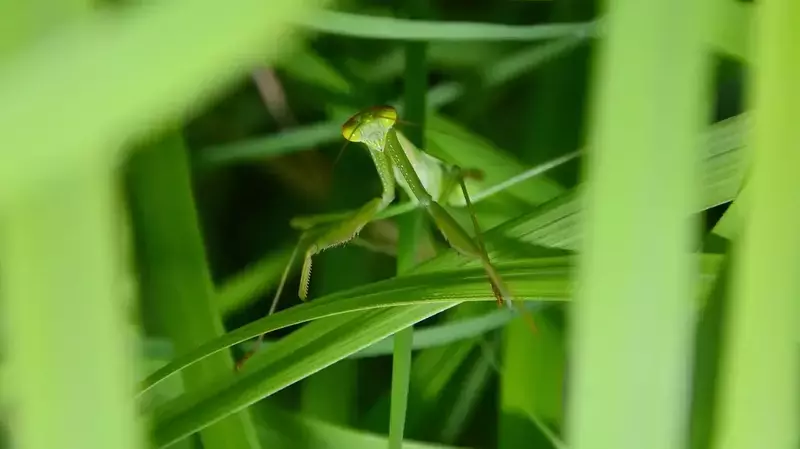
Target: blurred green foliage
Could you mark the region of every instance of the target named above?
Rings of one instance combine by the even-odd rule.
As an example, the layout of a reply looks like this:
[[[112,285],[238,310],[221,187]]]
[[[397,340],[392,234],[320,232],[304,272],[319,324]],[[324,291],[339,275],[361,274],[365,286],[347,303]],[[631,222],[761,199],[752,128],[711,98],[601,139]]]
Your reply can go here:
[[[635,371],[610,362],[612,347],[591,353],[592,373],[620,372],[625,377],[598,379],[600,389],[632,383],[628,394],[689,427],[676,430],[664,447],[712,448],[716,431],[732,442],[732,423],[742,422],[720,381],[725,350],[753,344],[797,343],[788,319],[773,335],[768,328],[791,308],[784,298],[771,314],[759,315],[759,335],[729,347],[723,330],[734,306],[732,288],[749,253],[730,252],[754,203],[737,198],[748,176],[753,123],[748,100],[758,101],[748,77],[756,38],[753,3],[719,0],[707,3],[714,20],[696,24],[694,41],[665,25],[646,8],[620,22],[609,21],[606,12],[626,3],[579,0],[490,2],[439,0],[421,2],[342,0],[317,11],[291,2],[185,0],[149,5],[121,2],[119,16],[88,13],[81,2],[62,2],[47,13],[19,1],[7,11],[0,70],[0,122],[8,149],[3,165],[0,199],[10,207],[4,242],[4,268],[6,315],[15,345],[3,391],[5,401],[35,400],[41,414],[9,419],[10,433],[31,448],[35,433],[18,426],[50,418],[36,389],[49,384],[46,376],[31,377],[19,397],[10,394],[21,381],[20,360],[36,362],[58,377],[58,364],[76,363],[53,388],[73,393],[71,381],[107,362],[77,363],[60,357],[44,363],[47,348],[39,327],[67,333],[96,308],[91,344],[69,338],[54,347],[117,354],[109,363],[124,364],[119,319],[108,302],[113,275],[136,280],[135,317],[138,378],[154,388],[135,398],[152,445],[188,448],[384,448],[404,437],[403,448],[530,448],[597,447],[600,435],[623,417],[651,413],[609,400],[584,409],[606,412],[577,441],[567,419],[594,398],[575,397],[574,282],[587,266],[581,255],[585,232],[587,175],[593,168],[587,155],[650,151],[650,164],[677,142],[697,176],[685,185],[675,181],[666,193],[689,192],[671,211],[694,214],[697,254],[684,258],[698,270],[675,289],[697,293],[683,299],[681,313],[697,316],[694,343],[673,354],[687,364],[690,405],[683,415],[668,414],[677,399],[641,396]],[[316,256],[308,304],[299,304],[297,268],[290,271],[277,314],[264,318],[298,232],[289,225],[293,217],[354,209],[381,192],[372,161],[358,144],[343,145],[339,126],[356,111],[379,104],[396,104],[404,121],[397,126],[423,149],[446,161],[484,172],[467,184],[473,194],[555,158],[579,151],[581,156],[475,204],[490,256],[540,325],[532,335],[513,312],[497,310],[480,266],[455,254],[420,211],[372,222],[351,244]],[[634,73],[635,57],[600,52],[609,26],[634,25],[664,52],[655,54],[642,42],[628,41],[652,67],[665,64],[637,94],[646,113],[618,107],[627,94],[624,82],[606,98],[595,94],[613,84],[596,68],[605,56],[624,63],[619,73]],[[670,245],[684,242],[647,213],[662,206],[639,198],[640,211],[607,196],[593,207],[611,217],[603,224],[643,254],[671,254]],[[691,98],[687,120],[664,107],[676,92],[696,92],[695,80],[673,83],[697,43],[710,70],[703,98]],[[797,73],[798,59],[773,36],[758,48],[769,55],[767,74],[783,86],[794,109],[800,101],[787,73]],[[606,338],[620,329],[657,329],[634,309],[601,307],[606,316],[591,327]],[[665,137],[658,149],[621,146],[614,153],[591,137],[598,126],[615,130],[619,139]],[[115,213],[127,224],[117,234],[133,246],[134,258],[114,248],[114,271],[100,267],[111,246],[91,240],[106,236]],[[666,279],[668,274],[620,253],[630,270],[603,277],[648,281],[639,293]],[[103,401],[86,402],[96,416],[133,433],[127,420],[135,403],[120,399],[115,413],[105,413]],[[774,2],[768,23],[783,30],[800,11],[787,0]],[[269,330],[266,345],[240,373],[233,370],[234,360],[253,346],[249,339]],[[110,172],[125,180],[125,196],[113,208],[89,191],[111,191]],[[646,161],[609,160],[608,173],[645,174]],[[768,443],[791,435],[791,399],[777,406],[786,413]],[[777,125],[758,141],[776,148],[792,130]],[[43,237],[57,235],[60,219],[76,240],[62,248]],[[466,209],[455,203],[447,208],[465,229],[473,229]],[[110,369],[100,372],[113,392],[129,385]],[[794,293],[785,276],[773,278],[776,298]],[[65,321],[41,312],[57,296]],[[796,214],[788,212],[761,223],[795,224]],[[642,179],[641,192],[659,193],[665,186]],[[764,365],[789,372],[788,361],[766,358]],[[783,267],[796,268],[791,254],[775,250]],[[56,29],[53,17],[86,17]],[[781,383],[764,396],[774,400],[791,387]],[[775,193],[747,185],[762,203]],[[596,267],[609,269],[615,259],[609,249]],[[649,442],[658,433],[622,428]],[[781,115],[761,115],[776,124],[793,110],[786,106]],[[64,300],[71,275],[81,284]],[[99,180],[88,189],[73,173]],[[63,206],[47,191],[64,188]],[[47,437],[69,440],[67,426]],[[29,310],[16,305],[29,298],[41,301]],[[654,346],[662,335],[635,335]],[[70,441],[111,444],[114,437]],[[85,300],[71,315],[62,304]],[[736,378],[730,391],[753,385]],[[30,290],[40,270],[43,288]],[[97,269],[83,274],[74,263]],[[677,299],[661,290],[652,297]],[[607,239],[608,248],[627,246]],[[608,111],[600,120],[589,111]],[[687,145],[698,129],[697,146]],[[660,351],[648,359],[664,362]]]

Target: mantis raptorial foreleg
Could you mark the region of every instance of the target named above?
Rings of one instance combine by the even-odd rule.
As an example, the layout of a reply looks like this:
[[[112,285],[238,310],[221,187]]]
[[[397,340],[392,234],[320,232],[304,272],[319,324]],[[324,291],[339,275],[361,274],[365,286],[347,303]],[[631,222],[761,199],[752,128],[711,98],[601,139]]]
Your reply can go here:
[[[387,207],[393,200],[395,196],[395,180],[391,173],[391,162],[385,153],[377,152],[370,152],[380,177],[383,189],[381,198],[375,198],[351,215],[337,223],[328,226],[327,230],[311,241],[305,252],[305,256],[299,292],[300,299],[307,299],[308,286],[310,279],[312,257],[326,249],[346,243],[355,238],[364,226],[371,221],[376,214]]]

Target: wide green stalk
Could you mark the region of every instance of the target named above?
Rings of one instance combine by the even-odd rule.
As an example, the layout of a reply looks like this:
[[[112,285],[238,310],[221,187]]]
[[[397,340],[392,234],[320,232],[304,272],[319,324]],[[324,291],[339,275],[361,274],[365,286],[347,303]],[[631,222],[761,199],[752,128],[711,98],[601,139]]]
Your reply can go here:
[[[0,275],[3,279],[1,305],[4,352],[4,408],[13,411],[6,417],[11,433],[11,446],[23,449],[62,447],[139,449],[144,444],[133,401],[134,350],[128,325],[126,306],[118,280],[123,268],[119,228],[115,228],[115,204],[113,175],[106,158],[68,170],[61,170],[48,180],[52,189],[25,199],[11,196],[14,205],[3,210],[0,238]],[[89,2],[77,0],[45,5],[24,1],[5,2],[0,20],[0,57],[5,65],[54,28],[88,12]],[[8,123],[3,121],[4,143],[13,155],[29,152],[31,148],[15,145]],[[41,133],[32,130],[42,117],[38,117],[19,130],[29,136]],[[17,175],[31,177],[40,167],[15,167]],[[57,144],[47,148],[51,154],[63,149]]]
[[[761,7],[759,3],[730,0],[710,0],[714,5],[715,20],[707,28],[707,42],[710,48],[723,54],[746,62],[751,60],[752,53],[751,49],[752,25],[755,21],[756,9]]]
[[[800,278],[797,274],[800,267],[800,198],[797,194],[800,183],[797,173],[800,157],[797,146],[800,139],[797,117],[800,104],[800,61],[796,46],[800,39],[800,4],[795,0],[776,0],[760,4],[753,87],[754,128],[749,147],[753,152],[751,177],[748,183],[748,206],[744,211],[744,223],[734,250],[731,314],[725,332],[728,345],[723,362],[719,417],[715,447],[729,449],[764,447],[777,449],[797,447],[800,416],[798,408],[798,355],[796,341],[797,299],[800,294]]]
[[[399,331],[394,338],[393,364],[390,411],[389,440],[389,449],[402,449],[405,428],[411,375],[413,332],[413,325]],[[407,120],[421,125],[410,131],[407,138],[420,149],[424,142],[424,128],[426,111],[427,71],[426,56],[427,44],[423,42],[407,42],[406,47],[406,63],[404,103]],[[397,274],[402,275],[419,263],[417,255],[420,242],[426,234],[423,227],[425,217],[423,210],[418,210],[397,219],[399,232],[397,264]],[[413,18],[422,18],[425,14],[427,0],[415,0],[410,7]]]
[[[534,336],[521,320],[511,324],[505,330],[502,345],[504,365],[500,385],[500,414],[498,426],[498,447],[513,449],[532,441],[540,441],[544,438],[529,417],[534,416],[556,428],[561,429],[563,414],[562,384],[565,370],[566,349],[559,331],[552,323],[552,315],[536,313],[535,318],[539,332]],[[528,97],[523,112],[528,119],[517,124],[521,126],[521,144],[526,150],[522,157],[533,166],[570,153],[584,145],[584,106],[588,81],[591,77],[590,56],[595,42],[591,41],[543,66],[530,76],[532,80],[520,94]],[[597,2],[593,0],[561,0],[554,3],[549,19],[554,22],[576,22],[590,19],[594,14]],[[580,164],[570,163],[554,169],[545,175],[564,186],[574,186]]]
[[[12,209],[3,211],[2,237],[2,313],[4,336],[4,363],[10,377],[5,387],[10,394],[10,423],[15,448],[28,449],[65,447],[94,449],[105,448],[135,449],[144,446],[134,403],[134,358],[138,355],[127,322],[126,304],[116,283],[120,265],[115,245],[113,179],[106,164],[97,164],[50,179],[53,190],[34,197]]]
[[[412,358],[413,326],[409,326],[395,334],[393,344],[392,376],[390,410],[389,449],[400,449],[403,445],[411,375]],[[415,211],[397,219],[399,232],[397,271],[399,275],[413,267],[417,262],[416,258],[418,243],[423,235],[422,227],[425,217],[422,211]]]
[[[568,445],[574,449],[677,449],[683,445],[688,389],[687,375],[692,333],[696,270],[690,252],[697,243],[695,222],[691,217],[697,202],[693,197],[699,189],[697,141],[705,111],[706,56],[701,43],[705,21],[704,3],[691,0],[608,0],[605,40],[600,43],[588,159],[585,232],[573,316],[573,352],[570,366],[576,367],[570,388]]]
[[[156,317],[160,328],[172,341],[179,352],[191,350],[198,342],[214,339],[225,332],[215,300],[213,281],[207,264],[203,238],[195,207],[188,159],[184,143],[178,132],[171,132],[157,143],[137,152],[131,160],[129,181],[132,210],[137,240],[137,252],[143,302]],[[259,444],[249,411],[245,410],[232,415],[202,431],[200,436],[206,449],[238,448],[243,449],[259,449]],[[197,392],[216,377],[231,373],[235,367],[229,353],[221,352],[186,370],[183,375],[186,392]]]

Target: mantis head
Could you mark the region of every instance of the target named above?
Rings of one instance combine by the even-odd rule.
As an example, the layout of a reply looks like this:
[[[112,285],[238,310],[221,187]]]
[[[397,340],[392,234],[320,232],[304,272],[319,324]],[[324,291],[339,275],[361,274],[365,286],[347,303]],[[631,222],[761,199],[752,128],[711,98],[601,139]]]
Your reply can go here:
[[[391,106],[376,106],[360,112],[352,116],[342,127],[342,134],[349,142],[363,142],[370,150],[382,151],[386,135],[390,129],[394,126],[397,121],[397,112],[395,108]]]

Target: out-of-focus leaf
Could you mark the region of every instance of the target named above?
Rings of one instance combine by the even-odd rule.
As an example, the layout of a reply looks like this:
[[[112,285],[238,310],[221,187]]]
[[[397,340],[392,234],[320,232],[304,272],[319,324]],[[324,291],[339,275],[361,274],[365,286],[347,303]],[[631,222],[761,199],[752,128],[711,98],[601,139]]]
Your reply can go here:
[[[710,291],[706,305],[700,317],[694,343],[695,347],[693,369],[692,394],[689,433],[689,448],[694,449],[701,449],[713,447],[711,443],[714,432],[715,411],[714,409],[718,394],[717,380],[719,376],[720,362],[724,344],[722,337],[722,331],[725,320],[730,277],[730,259],[728,256],[721,266],[719,276]]]
[[[707,42],[712,49],[741,60],[748,61],[751,56],[753,18],[756,12],[757,5],[753,2],[723,0],[714,2],[715,9],[715,19],[712,25],[708,27],[707,36]]]
[[[309,12],[312,1],[284,1],[265,3],[259,0],[239,0],[224,4],[211,0],[180,0],[124,7],[112,14],[102,11],[87,13],[82,19],[56,30],[34,46],[6,61],[0,73],[0,119],[7,147],[27,150],[2,153],[4,158],[0,164],[1,201],[20,200],[33,191],[45,192],[53,188],[58,174],[77,169],[89,161],[102,161],[110,169],[121,143],[139,139],[197,105],[199,98],[207,99],[235,79],[256,59],[267,60],[277,58],[286,48],[278,38],[289,31],[291,17]],[[50,132],[30,132],[31,123],[58,123]],[[196,51],[199,40],[203,42],[203,51]]]
[[[465,23],[434,21],[411,20],[387,17],[361,15],[325,10],[319,10],[314,13],[298,19],[295,23],[317,31],[340,35],[374,39],[386,39],[410,41],[416,40],[429,41],[443,40],[462,41],[474,40],[483,41],[510,41],[517,40],[526,41],[550,39],[569,36],[592,34],[595,23],[559,24],[552,24],[521,26],[481,23]]]
[[[543,312],[534,314],[538,329],[535,335],[531,335],[530,328],[519,319],[512,323],[505,329],[502,376],[500,380],[501,386],[501,405],[503,414],[523,416],[535,416],[550,427],[560,429],[562,422],[564,397],[562,397],[565,372],[566,352],[563,335],[551,321],[549,314]],[[513,447],[515,438],[506,439],[500,434],[501,447]]]
[[[156,409],[155,439],[161,445],[176,441],[297,381],[401,329],[464,301],[474,300],[495,301],[481,269],[461,269],[453,271],[410,275],[379,282],[322,298],[283,311],[257,321],[205,344],[179,358],[149,378],[145,385],[152,385],[185,366],[227,347],[260,334],[316,318],[331,317],[304,327],[277,343],[267,355],[237,374],[221,378],[202,393],[187,395]],[[569,295],[568,266],[566,257],[497,264],[498,271],[520,298],[562,298]],[[700,268],[699,278],[703,284],[714,281],[720,257],[703,255],[696,261]],[[382,308],[391,304],[408,306]]]
[[[201,150],[198,159],[199,166],[216,166],[234,163],[297,151],[305,150],[314,146],[332,142],[341,138],[341,125],[357,110],[353,110],[331,120],[298,127],[267,136],[244,140],[222,145],[208,147]],[[586,35],[555,40],[557,41],[525,49],[510,55],[485,68],[480,75],[487,88],[502,84],[576,47],[586,40]],[[431,88],[428,92],[428,106],[435,109],[451,103],[461,97],[466,90],[460,82],[448,82]]]
[[[195,207],[186,149],[180,135],[172,131],[157,143],[140,151],[132,157],[128,181],[132,214],[137,244],[137,253],[143,300],[157,316],[162,328],[180,352],[188,351],[199,341],[214,339],[225,332],[213,298],[213,285]],[[245,410],[224,419],[204,430],[200,436],[206,449],[220,449],[230,447],[259,449],[259,445],[249,412]],[[229,353],[221,352],[182,372],[187,392],[196,391],[216,376],[233,370],[233,362]]]
[[[333,424],[300,414],[287,412],[270,405],[258,405],[254,407],[263,422],[258,429],[262,441],[265,447],[290,447],[294,449],[346,448],[351,449],[386,449],[389,440],[383,435],[366,432]],[[460,449],[455,447],[437,444],[420,442],[407,439],[403,442],[404,449]]]
[[[800,157],[797,147],[800,137],[796,116],[800,100],[800,65],[794,43],[800,41],[800,29],[796,26],[800,13],[800,3],[788,0],[759,3],[752,48],[757,62],[753,66],[748,87],[753,107],[753,130],[748,139],[749,157],[752,167],[747,184],[747,204],[742,227],[732,252],[733,257],[728,317],[724,333],[725,349],[721,365],[713,447],[727,449],[796,447],[800,438],[800,402],[800,365],[798,359],[797,339],[800,256],[800,200],[800,179],[797,175]]]

